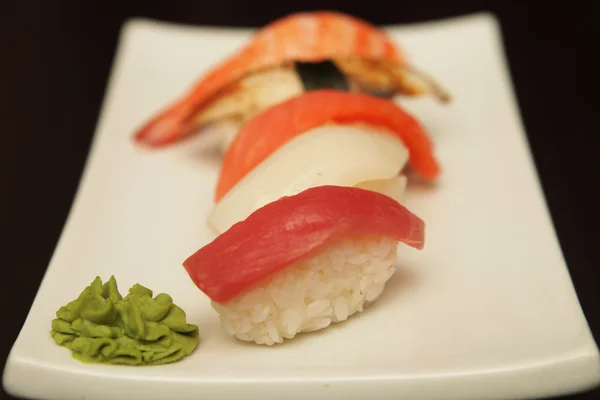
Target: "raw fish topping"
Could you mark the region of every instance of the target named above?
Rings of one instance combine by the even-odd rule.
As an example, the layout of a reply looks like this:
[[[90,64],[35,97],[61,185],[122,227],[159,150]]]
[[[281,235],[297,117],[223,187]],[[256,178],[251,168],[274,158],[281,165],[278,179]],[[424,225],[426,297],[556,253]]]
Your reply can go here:
[[[213,241],[190,256],[183,264],[193,282],[215,302],[226,303],[265,278],[328,244],[344,237],[387,237],[419,249],[424,247],[425,223],[393,199],[379,193],[354,187],[318,186],[292,196],[284,197],[257,210],[246,219],[236,224]]]
[[[288,141],[246,175],[222,198],[214,206],[213,212],[209,215],[208,224],[219,234],[224,232],[237,222],[242,221],[259,208],[284,196],[294,195],[312,187],[325,185],[344,186],[354,186],[382,193],[401,203],[406,186],[407,178],[400,172],[405,168],[409,157],[408,149],[396,138],[390,135],[379,134],[372,129],[347,125],[324,125],[312,129]]]
[[[216,190],[216,201],[220,200],[236,183],[266,158],[289,140],[311,129],[328,123],[345,124],[365,124],[381,128],[381,133],[390,134],[398,138],[408,148],[410,164],[422,177],[433,180],[438,176],[440,169],[433,152],[433,145],[426,132],[415,119],[392,101],[364,94],[328,89],[323,89],[305,93],[269,108],[244,125],[232,142],[224,158]]]

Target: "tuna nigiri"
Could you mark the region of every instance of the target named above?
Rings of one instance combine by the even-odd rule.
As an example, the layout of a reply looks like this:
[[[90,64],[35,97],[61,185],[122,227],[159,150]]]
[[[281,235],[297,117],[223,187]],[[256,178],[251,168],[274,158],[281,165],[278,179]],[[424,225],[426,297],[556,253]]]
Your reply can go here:
[[[408,148],[410,164],[420,175],[429,180],[433,180],[439,175],[439,166],[433,151],[433,145],[426,132],[415,119],[392,101],[363,94],[324,89],[305,93],[269,108],[244,125],[233,141],[223,160],[216,188],[215,200],[219,201],[239,181],[280,147],[293,138],[306,132],[313,128],[327,124],[350,125],[365,125],[377,128],[382,133],[388,134],[400,141]]]
[[[386,33],[365,21],[342,13],[327,11],[295,13],[274,21],[256,32],[247,44],[236,53],[203,76],[183,95],[143,125],[134,135],[138,143],[151,147],[157,147],[175,142],[195,132],[200,126],[223,120],[234,120],[241,124],[262,110],[305,91],[324,87],[371,93],[378,93],[388,96],[396,94],[419,95],[428,93],[445,102],[451,97],[432,79],[409,64],[406,57]]]
[[[284,197],[257,210],[187,258],[183,265],[192,280],[210,299],[226,331],[241,340],[270,345],[293,338],[299,333],[324,329],[332,323],[346,320],[349,316],[362,311],[365,306],[379,297],[396,269],[398,241],[419,250],[424,247],[425,225],[422,220],[396,201],[382,194],[359,188],[332,186],[317,186],[293,196]]]
[[[310,130],[289,140],[241,179],[227,194],[216,203],[207,223],[219,234],[224,232],[237,222],[243,220],[257,209],[284,196],[294,195],[311,187],[326,185],[361,187],[380,192],[400,202],[405,191],[406,177],[400,173],[408,161],[408,151],[401,141],[391,135],[381,134],[376,130],[365,127],[334,125],[325,125]]]

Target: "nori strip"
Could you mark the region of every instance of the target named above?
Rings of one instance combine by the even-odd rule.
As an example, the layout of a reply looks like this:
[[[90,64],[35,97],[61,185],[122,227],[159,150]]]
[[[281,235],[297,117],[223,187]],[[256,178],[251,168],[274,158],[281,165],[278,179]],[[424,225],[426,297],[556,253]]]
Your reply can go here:
[[[322,89],[335,89],[345,91],[350,91],[350,85],[345,75],[337,67],[333,62],[329,60],[315,63],[307,62],[296,62],[296,71],[302,82],[304,90],[307,91]],[[387,90],[373,89],[367,92],[373,96],[385,98],[391,98],[395,96],[395,90]]]
[[[335,89],[345,91],[349,91],[349,85],[343,73],[337,68],[333,62],[329,61],[325,61],[321,62],[313,63],[296,62],[296,70],[302,82],[305,91],[308,91],[322,89]]]

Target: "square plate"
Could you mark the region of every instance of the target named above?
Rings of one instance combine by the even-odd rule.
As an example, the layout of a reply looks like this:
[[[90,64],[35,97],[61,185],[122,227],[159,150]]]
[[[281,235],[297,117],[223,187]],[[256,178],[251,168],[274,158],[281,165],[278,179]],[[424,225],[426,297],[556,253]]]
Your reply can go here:
[[[415,63],[442,81],[454,95],[454,103],[444,108],[431,99],[404,99],[400,102],[416,115],[433,135],[443,170],[439,187],[433,190],[410,185],[405,204],[428,223],[427,244],[423,252],[403,251],[402,266],[376,304],[343,324],[269,348],[242,343],[224,334],[207,298],[190,281],[180,262],[213,237],[205,221],[210,213],[219,160],[211,156],[211,134],[155,152],[141,151],[132,145],[131,134],[146,118],[187,89],[202,71],[231,53],[247,39],[252,31],[182,26],[137,19],[128,22],[124,28],[94,142],[71,213],[30,312],[9,357],[3,381],[8,392],[25,397],[53,399],[198,399],[203,398],[318,399],[411,398],[462,399],[517,398],[555,395],[590,388],[600,381],[599,353],[581,309],[557,241],[518,114],[496,20],[486,13],[449,20],[387,29],[409,53]],[[171,365],[144,368],[86,365],[73,359],[69,351],[54,344],[48,333],[56,310],[71,300],[98,275],[105,279],[114,274],[123,292],[137,281],[157,292],[168,292],[187,313],[189,322],[200,325],[201,344],[190,357]]]

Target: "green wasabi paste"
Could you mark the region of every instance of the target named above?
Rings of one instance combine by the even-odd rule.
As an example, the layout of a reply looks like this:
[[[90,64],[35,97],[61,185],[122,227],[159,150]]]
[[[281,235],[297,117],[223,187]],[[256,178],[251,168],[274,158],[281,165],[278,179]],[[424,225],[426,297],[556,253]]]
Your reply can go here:
[[[199,342],[198,326],[186,324],[186,313],[173,303],[171,296],[162,293],[153,298],[153,292],[138,284],[133,286],[126,297],[122,297],[118,290],[115,278],[113,276],[103,285],[99,276],[77,298],[58,310],[52,324],[51,334],[56,343],[71,350],[73,357],[83,362],[134,365],[155,365],[175,362],[191,354]]]

